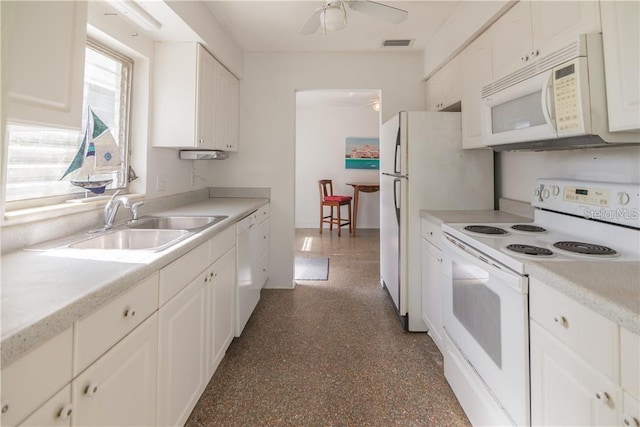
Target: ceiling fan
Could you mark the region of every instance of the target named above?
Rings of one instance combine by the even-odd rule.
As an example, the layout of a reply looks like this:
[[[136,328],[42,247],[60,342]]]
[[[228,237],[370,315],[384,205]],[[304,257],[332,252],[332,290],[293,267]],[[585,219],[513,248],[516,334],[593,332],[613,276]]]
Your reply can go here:
[[[299,32],[304,35],[314,34],[321,26],[323,34],[327,31],[337,31],[342,29],[346,26],[347,20],[347,15],[345,5],[351,9],[380,19],[390,23],[397,24],[407,19],[408,12],[404,10],[372,1],[368,0],[329,0],[321,7],[315,10],[309,19]]]

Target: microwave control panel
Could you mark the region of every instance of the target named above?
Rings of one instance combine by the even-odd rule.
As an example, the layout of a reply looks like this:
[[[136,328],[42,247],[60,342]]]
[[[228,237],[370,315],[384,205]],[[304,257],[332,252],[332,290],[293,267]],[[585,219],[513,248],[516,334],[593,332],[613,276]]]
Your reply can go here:
[[[575,63],[559,68],[553,69],[553,87],[557,129],[559,133],[568,133],[582,129],[581,123],[579,91],[579,83]]]

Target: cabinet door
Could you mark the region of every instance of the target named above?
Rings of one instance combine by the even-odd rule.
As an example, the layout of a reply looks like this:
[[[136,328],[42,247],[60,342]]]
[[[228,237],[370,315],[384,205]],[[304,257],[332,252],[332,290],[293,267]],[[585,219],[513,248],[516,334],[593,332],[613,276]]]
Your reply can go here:
[[[228,143],[228,151],[232,151],[236,152],[239,151],[239,80],[229,72],[229,78],[228,82],[229,86],[229,117],[228,126],[229,130]]]
[[[234,336],[235,326],[235,303],[236,257],[235,248],[232,248],[213,265],[211,270],[213,274],[208,285],[208,334],[208,379],[212,376],[223,357]]]
[[[433,112],[438,111],[438,102],[439,95],[438,90],[437,73],[436,73],[426,81],[425,85],[426,97],[426,111]]]
[[[618,422],[618,413],[621,409],[622,397],[621,389],[615,384],[599,373],[576,354],[548,333],[534,321],[530,321],[531,382],[531,403],[532,425],[578,425],[582,426],[613,425]]]
[[[463,148],[475,148],[485,146],[482,139],[481,116],[481,99],[482,87],[490,82],[492,78],[491,47],[491,40],[489,32],[485,32],[480,36],[463,51],[460,56],[460,61],[462,92],[462,144]]]
[[[640,426],[640,402],[624,391],[624,398],[622,415],[622,419],[619,425],[634,427]]]
[[[542,55],[546,55],[567,45],[577,40],[579,34],[597,33],[601,32],[599,2],[595,1],[531,1],[531,23],[533,42],[532,58]]]
[[[71,386],[67,385],[33,413],[25,420],[18,427],[42,427],[40,426],[56,427],[71,426],[71,419],[74,409],[71,403]]]
[[[457,56],[446,64],[435,74],[427,81],[427,111],[441,111],[461,100],[460,79],[460,68],[459,57]]]
[[[532,39],[530,11],[530,6],[529,1],[520,1],[499,19],[494,24],[490,29],[491,39],[492,69],[493,79],[499,78],[526,65],[529,61],[529,55],[532,50]]]
[[[197,121],[196,125],[197,147],[204,149],[216,149],[216,108],[215,104],[216,82],[216,73],[219,66],[216,60],[207,52],[202,47],[198,45],[198,52],[197,56],[198,60],[197,97]]]
[[[205,310],[204,279],[210,272],[206,270],[163,307],[159,311],[158,398],[158,416],[157,420],[159,425],[183,425],[197,402],[206,384],[206,374],[205,357],[206,353],[205,330],[206,314]]]
[[[8,120],[60,127],[77,129],[81,128],[85,48],[86,42],[87,1],[16,1],[3,3],[2,22],[3,33],[8,29],[10,38],[7,59],[3,53],[3,63],[7,60],[8,78]]]
[[[609,131],[640,130],[640,2],[634,1],[604,1],[599,3],[601,8],[607,102],[609,125]]]
[[[73,424],[79,426],[115,426],[124,425],[151,426],[156,424],[156,392],[157,380],[158,324],[157,314],[154,314],[134,330],[115,346],[80,375],[72,383],[72,392],[74,407]]]
[[[437,248],[424,239],[422,239],[421,273],[422,277],[422,316],[429,329],[428,333],[442,352],[444,348],[443,336],[442,307],[442,290],[441,267],[442,259],[441,250]]]

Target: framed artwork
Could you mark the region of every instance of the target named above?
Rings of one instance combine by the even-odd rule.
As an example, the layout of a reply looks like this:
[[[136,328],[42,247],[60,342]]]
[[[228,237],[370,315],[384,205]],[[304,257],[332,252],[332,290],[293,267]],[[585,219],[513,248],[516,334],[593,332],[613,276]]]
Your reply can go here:
[[[364,169],[379,170],[379,138],[346,137],[345,142],[345,169]]]

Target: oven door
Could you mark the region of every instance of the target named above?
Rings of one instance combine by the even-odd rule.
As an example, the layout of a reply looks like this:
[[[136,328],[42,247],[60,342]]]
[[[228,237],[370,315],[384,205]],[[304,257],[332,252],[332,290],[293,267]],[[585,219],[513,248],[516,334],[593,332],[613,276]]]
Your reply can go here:
[[[529,373],[528,328],[528,277],[520,275],[445,233],[443,256],[443,320],[445,332],[515,425],[529,425]]]

